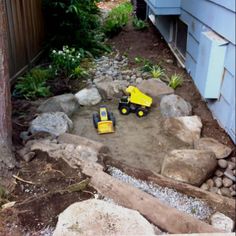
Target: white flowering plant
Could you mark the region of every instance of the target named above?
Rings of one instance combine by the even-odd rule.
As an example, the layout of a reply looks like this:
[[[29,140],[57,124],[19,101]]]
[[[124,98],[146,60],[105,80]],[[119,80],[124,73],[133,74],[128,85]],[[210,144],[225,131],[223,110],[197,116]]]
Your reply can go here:
[[[79,67],[81,61],[84,56],[84,51],[82,50],[76,50],[75,48],[71,48],[67,46],[63,46],[62,50],[54,50],[52,51],[50,56],[52,60],[52,67],[57,75],[60,74],[62,74],[66,76],[67,77],[74,77],[74,73],[75,69]]]

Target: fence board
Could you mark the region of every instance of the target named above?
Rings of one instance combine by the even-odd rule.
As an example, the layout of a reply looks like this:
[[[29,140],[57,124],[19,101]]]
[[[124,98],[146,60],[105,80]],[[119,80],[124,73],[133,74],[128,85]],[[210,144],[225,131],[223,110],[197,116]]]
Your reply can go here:
[[[41,51],[44,41],[44,25],[42,11],[42,0],[5,0],[5,4],[7,12],[8,24],[8,31],[9,53],[9,64],[10,76],[12,80],[16,77],[24,70],[28,67]]]

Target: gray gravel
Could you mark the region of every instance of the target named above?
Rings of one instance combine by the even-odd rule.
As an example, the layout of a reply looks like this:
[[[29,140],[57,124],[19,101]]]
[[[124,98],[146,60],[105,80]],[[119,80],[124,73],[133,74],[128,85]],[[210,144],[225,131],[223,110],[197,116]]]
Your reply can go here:
[[[208,205],[199,199],[187,196],[187,195],[178,192],[172,189],[165,187],[158,186],[158,185],[150,182],[150,183],[140,180],[134,178],[124,173],[120,170],[114,167],[109,167],[108,169],[108,173],[109,173],[114,177],[126,183],[130,184],[139,189],[157,198],[164,203],[181,211],[191,215],[201,220],[205,220],[207,219],[212,215],[213,211]]]

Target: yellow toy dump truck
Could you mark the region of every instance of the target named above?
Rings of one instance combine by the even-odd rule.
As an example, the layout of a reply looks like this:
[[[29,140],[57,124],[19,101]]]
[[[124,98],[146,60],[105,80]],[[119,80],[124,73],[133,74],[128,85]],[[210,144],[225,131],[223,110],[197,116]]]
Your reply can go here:
[[[130,95],[128,96],[122,97],[119,103],[119,107],[118,108],[121,114],[123,115],[127,115],[131,112],[135,112],[138,117],[142,117],[148,114],[148,112],[152,104],[152,98],[141,92],[138,88],[133,86],[129,86],[126,90],[126,92]]]
[[[113,113],[108,111],[106,106],[100,106],[99,113],[97,113],[93,114],[93,120],[94,126],[97,130],[99,134],[112,133],[114,132],[114,128],[116,124],[116,121],[114,116]]]

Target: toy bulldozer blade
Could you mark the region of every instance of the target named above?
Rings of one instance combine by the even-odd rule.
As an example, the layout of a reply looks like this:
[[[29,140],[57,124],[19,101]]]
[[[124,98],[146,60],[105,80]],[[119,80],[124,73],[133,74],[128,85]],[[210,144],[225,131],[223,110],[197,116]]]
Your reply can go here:
[[[109,133],[113,133],[114,131],[113,122],[111,121],[101,121],[99,122],[98,123],[98,133],[100,134]]]

